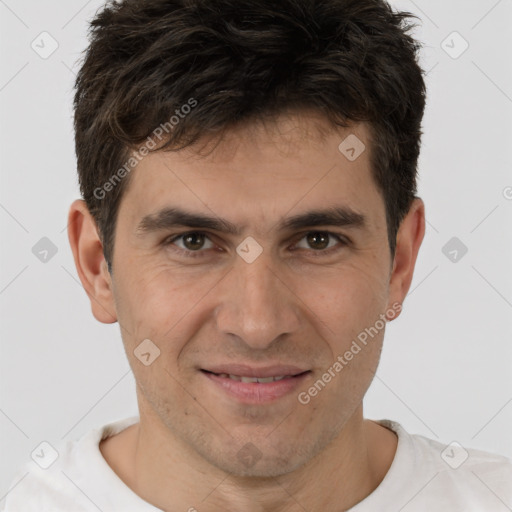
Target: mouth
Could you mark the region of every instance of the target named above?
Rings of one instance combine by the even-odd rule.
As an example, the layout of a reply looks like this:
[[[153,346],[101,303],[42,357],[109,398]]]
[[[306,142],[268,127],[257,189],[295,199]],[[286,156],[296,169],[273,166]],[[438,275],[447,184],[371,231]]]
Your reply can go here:
[[[267,383],[296,377],[302,374],[294,375],[285,375],[265,377],[252,377],[248,376],[238,375],[223,373],[219,373],[210,372],[207,370],[202,370],[222,378],[229,378],[236,381],[247,383]]]
[[[237,401],[248,404],[260,404],[275,401],[285,396],[290,394],[299,387],[312,371],[308,370],[302,371],[292,370],[298,373],[288,373],[283,370],[281,374],[274,371],[274,375],[269,375],[269,370],[264,371],[260,370],[260,374],[255,374],[258,370],[251,371],[252,375],[247,375],[248,371],[236,373],[216,372],[209,370],[201,369],[202,374],[219,390],[229,397],[237,399]]]

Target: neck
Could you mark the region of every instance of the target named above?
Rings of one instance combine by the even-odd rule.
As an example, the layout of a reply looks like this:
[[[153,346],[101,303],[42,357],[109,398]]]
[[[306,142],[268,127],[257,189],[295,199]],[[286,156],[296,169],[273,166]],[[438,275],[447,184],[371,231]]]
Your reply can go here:
[[[163,510],[185,510],[205,512],[216,512],[220,510],[243,510],[248,512],[279,511],[290,512],[309,510],[339,511],[349,509],[374,491],[388,471],[396,451],[397,439],[395,434],[374,422],[363,419],[361,405],[348,421],[338,436],[320,453],[304,465],[289,473],[273,477],[242,477],[229,474],[200,457],[193,449],[178,438],[150,411],[141,411],[141,422],[120,433],[117,447],[113,443],[108,450],[105,444],[101,451],[113,469],[129,487],[146,501]]]

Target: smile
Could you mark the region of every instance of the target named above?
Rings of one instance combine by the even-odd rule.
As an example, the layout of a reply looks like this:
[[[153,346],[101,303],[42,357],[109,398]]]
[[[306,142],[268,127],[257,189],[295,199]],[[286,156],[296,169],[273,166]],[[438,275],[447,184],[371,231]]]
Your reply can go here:
[[[201,370],[201,373],[213,384],[214,388],[231,398],[235,398],[239,402],[247,404],[260,404],[273,402],[290,394],[298,389],[311,372],[307,371],[294,375],[280,375],[260,377],[256,376],[250,376],[222,373],[218,374],[207,370]]]

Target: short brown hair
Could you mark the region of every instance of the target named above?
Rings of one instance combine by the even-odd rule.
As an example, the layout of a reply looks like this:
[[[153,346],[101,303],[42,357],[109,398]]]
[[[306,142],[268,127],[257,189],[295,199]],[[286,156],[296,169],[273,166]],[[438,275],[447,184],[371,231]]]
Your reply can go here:
[[[204,136],[213,136],[238,123],[301,108],[314,108],[335,125],[346,126],[348,122],[367,121],[370,133],[372,174],[385,202],[390,250],[394,258],[397,231],[416,194],[417,161],[420,149],[421,125],[425,104],[425,86],[418,60],[419,43],[409,35],[411,13],[393,11],[385,0],[141,0],[108,1],[91,22],[89,34],[90,42],[75,84],[75,141],[81,193],[98,227],[106,260],[111,271],[115,226],[119,204],[130,178],[125,164],[133,152],[185,105],[196,102],[166,134],[166,139],[156,150],[174,150],[186,147]]]

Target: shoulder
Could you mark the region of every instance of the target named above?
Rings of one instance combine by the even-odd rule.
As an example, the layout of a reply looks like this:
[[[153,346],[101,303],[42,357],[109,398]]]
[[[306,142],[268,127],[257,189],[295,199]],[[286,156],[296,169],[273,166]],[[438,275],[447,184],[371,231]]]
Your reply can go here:
[[[439,480],[446,486],[451,485],[457,489],[462,489],[470,495],[475,496],[483,495],[487,498],[493,494],[498,498],[506,502],[508,506],[512,506],[512,460],[508,457],[475,448],[463,446],[456,441],[446,444],[421,436],[415,435],[413,437],[423,453],[428,454],[432,461],[432,466],[436,469]]]
[[[137,421],[136,416],[111,423],[91,430],[77,440],[70,440],[42,449],[41,455],[47,458],[46,464],[39,464],[35,457],[21,466],[15,474],[0,508],[2,512],[36,512],[50,511],[54,512],[67,511],[80,512],[97,511],[100,504],[95,502],[95,497],[103,494],[104,486],[121,484],[100,453],[99,444],[102,439],[114,435]],[[53,451],[50,460],[44,450]]]
[[[82,512],[90,510],[83,501],[84,497],[77,496],[78,490],[73,480],[68,474],[69,461],[73,458],[75,448],[74,443],[68,442],[57,447],[58,459],[45,469],[32,461],[27,462],[19,468],[14,476],[1,509],[2,512],[15,512],[19,511],[30,512],[53,510],[57,511],[72,510],[76,512]]]
[[[403,446],[402,455],[410,473],[411,481],[417,483],[418,501],[421,501],[421,494],[427,502],[435,497],[444,506],[460,506],[462,502],[471,507],[481,507],[476,509],[489,511],[498,510],[505,505],[512,508],[512,460],[508,457],[475,448],[464,446],[457,442],[444,443],[418,434],[408,434],[400,424],[384,419],[384,425],[396,431]]]

